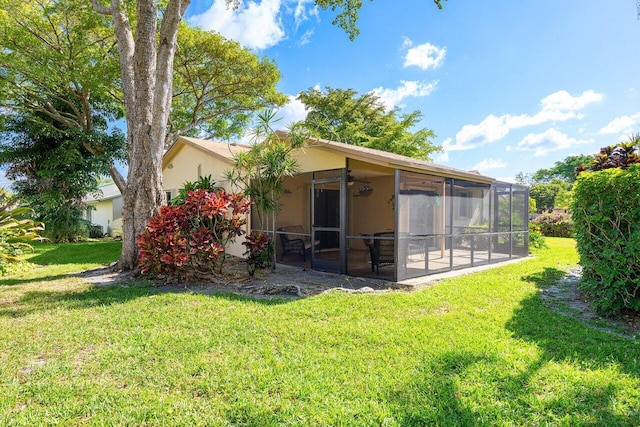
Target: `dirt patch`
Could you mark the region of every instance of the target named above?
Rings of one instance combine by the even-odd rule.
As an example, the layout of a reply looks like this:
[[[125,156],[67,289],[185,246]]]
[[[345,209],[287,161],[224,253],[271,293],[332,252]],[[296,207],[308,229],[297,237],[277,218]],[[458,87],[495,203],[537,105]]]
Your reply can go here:
[[[368,293],[408,290],[412,287],[378,279],[353,277],[292,267],[278,264],[275,270],[270,269],[257,271],[253,278],[249,277],[246,268],[246,264],[237,258],[231,258],[225,261],[222,274],[209,277],[205,280],[180,283],[167,282],[164,278],[151,279],[152,283],[160,290],[171,291],[189,291],[207,294],[223,292],[230,292],[240,295],[256,297],[284,297],[295,298],[306,297],[326,292]],[[78,275],[86,281],[99,286],[113,285],[119,283],[126,286],[128,281],[140,276],[130,272],[119,272],[110,267],[106,267],[86,271]]]
[[[568,270],[566,276],[556,282],[554,286],[547,287],[541,291],[541,298],[551,310],[567,316],[577,318],[586,323],[591,327],[616,335],[622,336],[632,339],[640,339],[640,315],[635,313],[623,313],[620,317],[614,318],[603,317],[597,314],[580,290],[578,284],[582,276],[582,269],[578,267]]]

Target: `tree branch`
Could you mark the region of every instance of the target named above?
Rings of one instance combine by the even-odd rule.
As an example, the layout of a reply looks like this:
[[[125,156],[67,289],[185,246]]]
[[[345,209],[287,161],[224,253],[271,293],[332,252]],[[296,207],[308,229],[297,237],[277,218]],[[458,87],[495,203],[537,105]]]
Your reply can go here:
[[[100,5],[97,0],[90,0],[92,6],[94,10],[98,13],[105,15],[113,15],[112,10],[111,8],[104,6]]]

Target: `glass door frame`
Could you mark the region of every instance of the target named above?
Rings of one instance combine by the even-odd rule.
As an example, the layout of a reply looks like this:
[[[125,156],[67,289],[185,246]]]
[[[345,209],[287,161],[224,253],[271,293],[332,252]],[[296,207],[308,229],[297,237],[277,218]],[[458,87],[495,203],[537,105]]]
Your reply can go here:
[[[315,245],[312,245],[311,256],[311,269],[343,274],[347,273],[347,254],[346,243],[348,216],[347,207],[347,168],[333,170],[336,172],[335,176],[329,177],[318,178],[316,174],[325,174],[332,171],[323,171],[313,172],[311,183],[311,241],[315,242],[320,239],[316,238],[316,233],[327,232],[338,232],[338,237],[339,253],[337,262],[317,256]],[[339,223],[337,227],[328,227],[317,224],[315,216],[316,212],[316,186],[330,183],[338,183],[339,193]]]

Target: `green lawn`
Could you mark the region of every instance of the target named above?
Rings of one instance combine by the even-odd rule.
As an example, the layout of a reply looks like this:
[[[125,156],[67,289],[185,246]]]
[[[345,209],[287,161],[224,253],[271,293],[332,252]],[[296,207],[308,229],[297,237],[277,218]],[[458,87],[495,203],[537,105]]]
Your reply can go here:
[[[11,277],[0,282],[0,425],[243,425],[268,426],[283,425],[398,426],[445,425],[640,425],[640,343],[610,334],[552,311],[539,298],[539,290],[550,285],[578,260],[571,239],[548,239],[551,247],[530,260],[444,281],[420,292],[380,294],[327,294],[299,300],[256,300],[225,294],[162,293],[144,283],[113,287],[93,287],[66,273],[117,259],[117,243],[100,243],[65,246],[41,245],[30,262],[46,265],[29,275]]]

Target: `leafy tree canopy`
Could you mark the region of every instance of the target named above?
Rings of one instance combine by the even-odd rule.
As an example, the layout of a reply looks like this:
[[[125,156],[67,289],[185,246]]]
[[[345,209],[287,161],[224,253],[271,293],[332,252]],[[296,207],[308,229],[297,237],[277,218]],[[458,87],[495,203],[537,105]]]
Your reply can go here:
[[[170,145],[178,135],[225,138],[235,135],[242,135],[247,128],[254,112],[267,108],[283,105],[288,99],[275,88],[281,76],[275,63],[266,58],[260,58],[236,42],[225,38],[217,33],[206,31],[181,24],[178,33],[178,46],[174,67],[174,89],[167,141]]]
[[[330,9],[333,11],[339,10],[339,12],[332,23],[338,26],[346,32],[352,41],[359,34],[359,30],[357,26],[358,13],[363,4],[362,0],[315,0],[315,4],[324,9]],[[439,9],[442,9],[442,0],[434,0],[434,2]]]
[[[594,160],[592,155],[578,155],[568,156],[563,160],[555,162],[554,166],[548,169],[540,169],[533,174],[533,178],[534,182],[543,183],[548,183],[554,180],[559,180],[570,183],[574,182],[576,178],[576,169],[581,166],[588,166]]]
[[[545,211],[552,211],[555,206],[556,198],[560,192],[567,190],[567,184],[560,181],[555,181],[552,183],[537,183],[530,187],[530,195],[536,202],[536,206],[540,214]]]
[[[81,220],[85,206],[83,199],[87,193],[97,190],[99,178],[108,172],[112,159],[124,157],[124,138],[121,132],[117,131],[108,136],[103,127],[89,131],[65,128],[61,129],[42,123],[53,120],[42,113],[36,113],[39,117],[33,118],[26,114],[5,121],[0,131],[0,163],[7,166],[7,176],[14,181],[13,189],[18,197],[25,201],[35,210],[37,219],[44,222],[48,225],[46,232],[54,241],[64,241],[75,240],[85,232]],[[101,147],[102,151],[91,151],[85,147]]]
[[[299,94],[298,99],[304,103],[309,112],[304,123],[311,133],[323,138],[345,143],[376,149],[421,159],[429,160],[432,153],[440,151],[441,148],[433,145],[430,139],[435,136],[434,131],[424,128],[414,132],[409,130],[417,124],[422,115],[418,110],[408,114],[400,114],[397,108],[387,112],[384,105],[377,96],[371,93],[360,95],[353,89],[335,89],[328,87],[323,91],[313,88]]]
[[[54,126],[56,130],[71,129],[90,133],[124,116],[124,97],[117,42],[111,18],[95,12],[87,0],[45,0],[34,2],[0,0],[0,112],[0,116],[19,116],[39,121],[40,126]],[[254,110],[281,105],[287,100],[276,88],[280,75],[275,64],[267,59],[261,59],[235,42],[214,33],[180,24],[173,77],[173,102],[164,144],[171,144],[179,134],[204,137],[215,135],[223,138],[243,133]],[[126,183],[114,167],[109,170],[122,192]],[[85,146],[96,155],[107,152],[107,147]],[[135,9],[129,1],[127,7],[132,23],[136,20]]]

